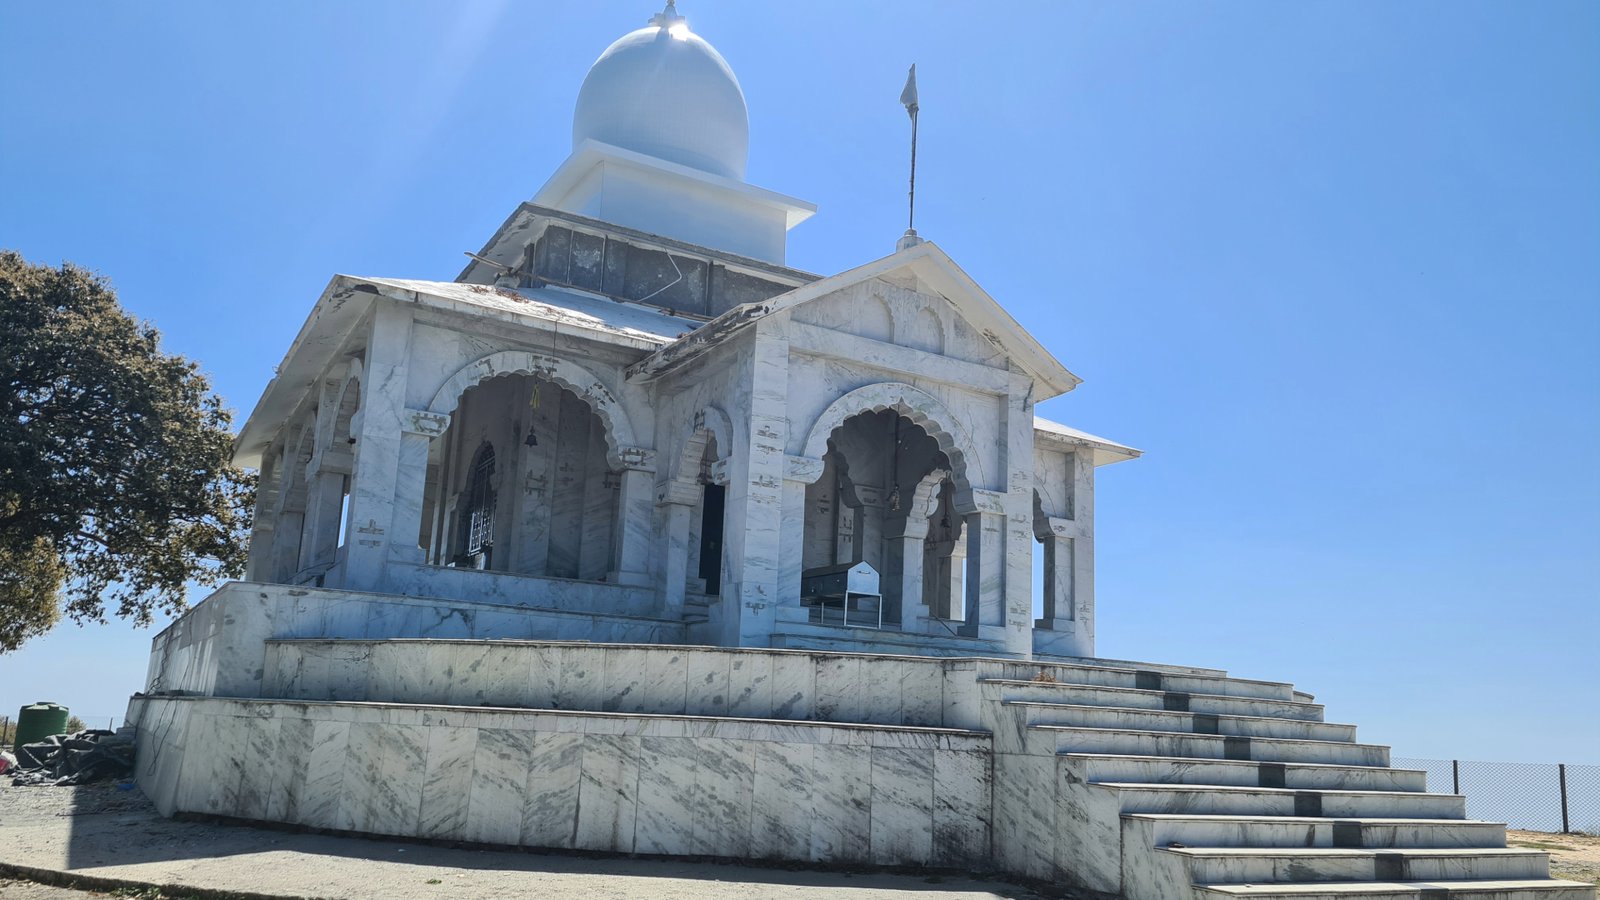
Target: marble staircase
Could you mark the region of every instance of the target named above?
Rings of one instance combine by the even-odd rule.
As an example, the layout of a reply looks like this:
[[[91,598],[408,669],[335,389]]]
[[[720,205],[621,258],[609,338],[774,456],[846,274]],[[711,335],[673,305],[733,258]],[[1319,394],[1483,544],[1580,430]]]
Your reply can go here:
[[[1393,897],[1421,900],[1595,900],[1594,887],[1550,879],[1547,853],[1505,847],[1505,825],[1467,819],[1464,796],[1426,793],[1424,772],[1390,768],[1388,747],[1357,742],[1355,726],[1324,722],[1324,708],[1288,684],[1085,664],[1039,667],[1016,663],[979,665],[980,692],[994,714],[998,760],[1052,751],[1058,761],[1055,828],[1063,834],[1053,863],[1061,876],[1082,886],[1135,900],[1236,897],[1308,900]]]

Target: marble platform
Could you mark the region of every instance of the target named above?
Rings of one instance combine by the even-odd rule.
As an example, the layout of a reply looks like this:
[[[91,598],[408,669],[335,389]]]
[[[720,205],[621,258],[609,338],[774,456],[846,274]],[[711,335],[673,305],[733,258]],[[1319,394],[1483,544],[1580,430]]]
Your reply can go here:
[[[470,604],[337,591],[234,585],[196,607],[155,639],[149,689],[131,701],[128,719],[139,729],[138,782],[164,813],[197,813],[353,832],[532,847],[775,860],[824,865],[905,865],[1002,873],[1139,900],[1229,897],[1380,897],[1595,900],[1593,888],[1550,880],[1544,853],[1506,849],[1504,825],[1466,820],[1462,797],[1426,792],[1425,773],[1390,768],[1388,747],[1360,741],[1356,726],[1326,721],[1324,707],[1289,683],[1236,678],[1219,669],[1080,658],[1045,660],[682,645],[683,627],[651,619],[497,603]],[[536,639],[569,628],[610,628],[614,641]]]

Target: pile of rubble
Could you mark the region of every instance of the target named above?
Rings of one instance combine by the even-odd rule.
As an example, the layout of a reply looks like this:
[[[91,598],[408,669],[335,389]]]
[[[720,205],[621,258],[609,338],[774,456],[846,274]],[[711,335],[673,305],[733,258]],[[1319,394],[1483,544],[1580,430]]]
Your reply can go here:
[[[41,741],[20,746],[14,758],[9,754],[0,755],[0,770],[12,776],[12,785],[77,785],[112,779],[125,779],[132,774],[134,762],[134,729],[125,726],[116,732],[100,729],[85,730],[69,735],[55,735]]]

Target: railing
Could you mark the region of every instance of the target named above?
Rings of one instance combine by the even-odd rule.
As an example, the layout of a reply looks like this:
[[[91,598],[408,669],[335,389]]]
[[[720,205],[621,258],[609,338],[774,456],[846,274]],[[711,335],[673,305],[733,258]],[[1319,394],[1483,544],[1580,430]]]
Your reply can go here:
[[[1427,787],[1430,792],[1465,794],[1468,818],[1508,823],[1512,828],[1548,832],[1600,834],[1600,766],[1557,763],[1521,763],[1393,757],[1391,763],[1395,768],[1420,769],[1427,771]]]

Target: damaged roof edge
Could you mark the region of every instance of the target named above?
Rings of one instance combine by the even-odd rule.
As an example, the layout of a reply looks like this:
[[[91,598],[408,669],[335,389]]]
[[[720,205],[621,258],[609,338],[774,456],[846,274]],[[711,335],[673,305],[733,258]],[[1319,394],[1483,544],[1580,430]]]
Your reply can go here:
[[[315,373],[298,383],[303,391],[309,389],[320,376],[333,352],[322,354],[319,365],[306,366],[301,363],[310,338],[324,321],[333,320],[346,330],[369,308],[379,294],[377,288],[350,276],[336,274],[330,280],[281,360],[235,440],[233,464],[242,467],[258,468],[261,456],[273,439],[277,426],[264,423],[280,421],[287,413],[283,396],[290,386],[285,380],[291,372],[308,368]],[[345,343],[342,339],[323,346]]]

